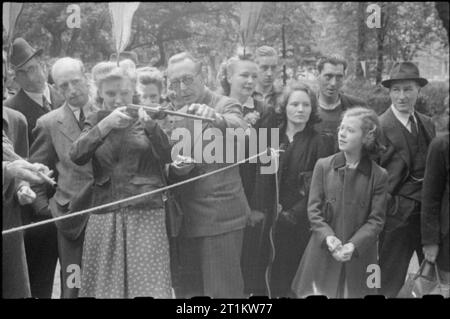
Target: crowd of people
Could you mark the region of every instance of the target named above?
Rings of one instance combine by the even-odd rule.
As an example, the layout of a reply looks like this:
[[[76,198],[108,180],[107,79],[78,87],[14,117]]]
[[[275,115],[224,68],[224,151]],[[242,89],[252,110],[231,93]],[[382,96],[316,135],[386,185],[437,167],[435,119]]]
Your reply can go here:
[[[121,56],[96,64],[91,71],[85,69],[82,61],[69,57],[57,58],[47,72],[41,53],[22,38],[16,38],[8,56],[3,52],[3,230],[45,220],[121,200],[120,204],[3,236],[2,259],[3,298],[51,298],[57,261],[61,266],[61,297],[131,298],[143,296],[158,298],[188,298],[194,296],[209,296],[215,298],[245,298],[252,295],[261,296],[302,298],[315,294],[336,298],[357,298],[377,294],[395,298],[403,285],[411,258],[415,252],[419,260],[437,264],[443,281],[450,280],[448,187],[449,183],[449,134],[436,137],[432,119],[414,110],[421,88],[429,83],[412,62],[397,62],[382,85],[389,91],[392,105],[379,116],[361,99],[342,92],[348,63],[338,55],[323,56],[317,63],[318,92],[300,81],[290,81],[282,88],[274,84],[280,72],[278,52],[270,46],[258,47],[254,53],[240,53],[221,64],[217,80],[221,87],[216,93],[204,84],[201,62],[187,51],[171,56],[164,72],[150,66],[139,66],[135,55]],[[254,128],[244,142],[245,156],[251,155],[250,135],[255,134],[256,141],[278,129],[277,157],[272,151],[272,159],[278,163],[276,173],[262,174],[263,162],[225,163],[174,160],[172,155],[177,139],[173,132],[180,128],[190,133],[192,155],[199,144],[203,150],[210,141],[199,141],[193,118],[167,115],[164,109],[209,118],[201,126],[220,130]],[[368,285],[371,265],[379,265],[381,285]],[[157,106],[158,113],[147,113],[144,108],[129,105]],[[5,83],[15,82],[18,91],[7,91]],[[175,183],[181,183],[168,191],[151,192]],[[132,200],[126,198],[148,192],[152,195]],[[72,279],[77,266],[80,271],[79,281]],[[56,180],[53,186],[46,182],[50,177]]]

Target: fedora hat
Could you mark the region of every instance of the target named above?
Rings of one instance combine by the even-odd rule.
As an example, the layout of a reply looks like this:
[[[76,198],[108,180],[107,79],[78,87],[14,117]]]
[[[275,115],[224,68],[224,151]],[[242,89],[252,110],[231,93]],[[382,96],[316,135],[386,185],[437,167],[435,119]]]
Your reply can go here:
[[[416,81],[419,85],[421,87],[425,86],[428,82],[425,78],[420,77],[419,70],[415,64],[411,62],[397,62],[391,70],[390,74],[390,78],[381,82],[384,87],[389,88],[392,84],[392,82],[400,80],[412,80]]]
[[[11,65],[14,70],[22,66],[34,57],[42,54],[43,49],[34,50],[30,45],[25,39],[18,37],[20,38],[15,39],[12,45],[10,60]]]

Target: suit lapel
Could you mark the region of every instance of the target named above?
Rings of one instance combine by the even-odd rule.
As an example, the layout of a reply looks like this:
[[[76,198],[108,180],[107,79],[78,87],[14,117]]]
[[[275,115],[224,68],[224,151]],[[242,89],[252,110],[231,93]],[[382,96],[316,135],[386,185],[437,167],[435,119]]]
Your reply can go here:
[[[27,95],[23,89],[21,89],[18,94],[18,100],[24,102],[22,103],[21,103],[25,113],[23,114],[35,114],[37,118],[47,113],[43,108]]]
[[[411,161],[408,144],[404,135],[402,132],[402,125],[397,119],[391,109],[392,108],[388,108],[386,116],[386,125],[384,128],[384,134],[391,142],[395,147],[396,151],[399,153],[400,157],[404,160],[408,167],[410,167]]]
[[[81,130],[79,127],[78,122],[75,117],[73,113],[69,107],[67,103],[66,103],[62,106],[61,115],[58,119],[59,129],[62,133],[72,141],[75,141],[79,136],[81,132]]]
[[[425,117],[421,114],[417,112],[415,112],[416,116],[418,120],[421,124],[424,129],[424,130],[428,144],[433,139],[434,135],[433,128],[429,125],[428,124],[427,118]]]
[[[61,96],[52,86],[48,84],[50,93],[50,97],[51,101],[49,101],[50,105],[50,108],[53,110],[59,108],[64,103],[64,99]]]

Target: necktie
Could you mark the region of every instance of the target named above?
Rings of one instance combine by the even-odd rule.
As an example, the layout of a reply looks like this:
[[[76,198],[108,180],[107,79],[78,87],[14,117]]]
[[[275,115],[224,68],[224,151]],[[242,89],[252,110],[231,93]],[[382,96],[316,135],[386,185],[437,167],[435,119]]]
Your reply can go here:
[[[82,108],[80,108],[79,121],[79,126],[81,130],[83,129],[85,118],[85,116]]]
[[[416,122],[414,116],[411,114],[409,117],[410,127],[412,135],[413,135],[416,139],[418,135],[418,131]]]
[[[46,112],[50,112],[51,111],[50,104],[45,97],[44,95],[43,97],[43,105],[42,103],[43,108]]]

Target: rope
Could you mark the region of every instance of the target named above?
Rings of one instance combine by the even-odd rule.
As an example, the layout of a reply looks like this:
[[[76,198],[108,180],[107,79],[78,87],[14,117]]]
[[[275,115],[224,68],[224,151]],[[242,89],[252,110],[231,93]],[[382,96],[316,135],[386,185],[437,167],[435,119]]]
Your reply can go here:
[[[248,161],[258,157],[263,154],[267,152],[267,149],[265,151],[230,165],[183,181],[148,192],[126,198],[113,202],[105,204],[84,210],[42,221],[22,226],[9,229],[2,231],[2,236],[16,232],[21,231],[48,224],[54,222],[63,220],[91,213],[98,210],[102,210],[116,205],[142,198],[177,187],[181,186],[188,183],[201,179],[237,166]],[[271,154],[277,153],[280,151],[270,148]]]
[[[276,254],[276,250],[274,240],[274,235],[276,224],[278,219],[279,211],[279,192],[278,169],[279,167],[278,154],[276,154],[282,151],[277,149],[276,153],[271,147],[271,155],[275,160],[275,182],[276,194],[275,192],[276,199],[275,206],[276,204],[275,218],[271,228],[270,229],[269,233],[270,249],[271,247],[270,254],[269,263],[266,269],[265,274],[265,282],[268,295],[269,298],[272,298],[272,295],[270,287],[270,282],[272,270],[272,266],[275,259]]]

